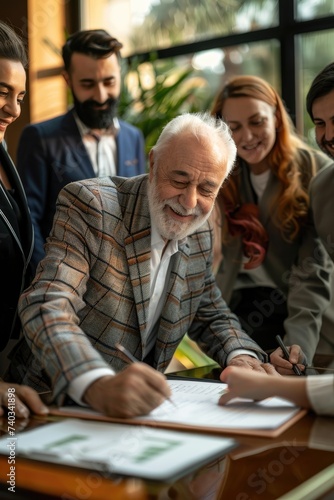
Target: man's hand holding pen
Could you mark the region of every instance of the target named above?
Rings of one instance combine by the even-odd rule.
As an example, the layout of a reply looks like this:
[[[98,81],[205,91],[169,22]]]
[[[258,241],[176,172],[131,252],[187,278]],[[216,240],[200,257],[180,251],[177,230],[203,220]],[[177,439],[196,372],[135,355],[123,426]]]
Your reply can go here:
[[[92,383],[85,392],[83,399],[91,408],[108,416],[120,418],[131,418],[136,416],[145,415],[164,402],[170,395],[170,389],[168,384],[164,375],[146,364],[137,362],[131,364],[118,374],[103,376]]]
[[[305,365],[306,359],[304,354],[300,346],[296,345],[290,346],[283,346],[285,347],[284,351],[281,346],[273,352],[270,356],[270,361],[275,367],[278,372],[282,375],[294,375],[298,374],[303,375],[305,374]]]

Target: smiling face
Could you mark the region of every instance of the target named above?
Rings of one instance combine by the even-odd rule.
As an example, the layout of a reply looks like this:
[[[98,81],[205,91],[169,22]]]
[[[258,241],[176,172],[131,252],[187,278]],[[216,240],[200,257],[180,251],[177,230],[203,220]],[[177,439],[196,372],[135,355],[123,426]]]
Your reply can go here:
[[[4,139],[4,135],[7,127],[19,117],[21,113],[21,107],[25,93],[26,83],[26,74],[24,68],[20,62],[1,58],[0,61],[0,143]]]
[[[274,108],[265,102],[261,100],[249,97],[239,97],[235,98],[231,97],[226,99],[222,111],[222,115],[229,126],[234,140],[236,144],[238,156],[244,160],[250,167],[254,174],[258,174],[270,168],[268,160],[268,156],[275,144],[277,121]]]
[[[64,73],[65,80],[71,89],[73,96],[75,108],[80,119],[89,127],[93,129],[102,129],[107,128],[112,125],[116,111],[121,89],[121,69],[116,54],[112,54],[108,57],[96,59],[87,55],[75,52],[72,56],[70,68],[69,72]]]
[[[334,160],[334,88],[331,92],[314,100],[312,107],[313,120],[315,127],[315,135],[317,143],[322,150]]]
[[[227,167],[224,155],[217,144],[213,145],[207,140],[203,139],[197,140],[193,136],[185,134],[181,137],[174,137],[171,141],[167,153],[162,153],[155,159],[154,148],[150,154],[150,177],[149,200],[151,217],[163,238],[167,240],[174,239],[181,239],[196,231],[207,219],[211,212],[220,187],[226,177]]]

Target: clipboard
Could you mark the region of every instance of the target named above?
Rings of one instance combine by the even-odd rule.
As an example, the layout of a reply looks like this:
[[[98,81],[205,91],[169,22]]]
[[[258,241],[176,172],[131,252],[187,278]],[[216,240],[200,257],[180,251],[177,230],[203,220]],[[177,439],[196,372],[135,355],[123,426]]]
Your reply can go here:
[[[196,433],[188,433],[163,429],[153,429],[147,426],[134,426],[69,418],[28,430],[20,435],[20,440],[17,447],[17,453],[19,457],[40,462],[57,464],[102,472],[107,477],[129,476],[154,481],[172,482],[225,455],[237,446],[236,441],[229,437],[208,436]],[[8,437],[2,437],[0,441],[0,456],[8,454]]]

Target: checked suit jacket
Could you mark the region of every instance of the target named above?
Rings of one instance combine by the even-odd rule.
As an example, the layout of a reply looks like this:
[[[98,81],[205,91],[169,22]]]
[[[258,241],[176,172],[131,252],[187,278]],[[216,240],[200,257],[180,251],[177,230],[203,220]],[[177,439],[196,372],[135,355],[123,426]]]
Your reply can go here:
[[[25,381],[36,387],[40,369],[49,378],[55,397],[65,392],[70,381],[89,370],[109,366],[118,371],[128,363],[115,347],[115,343],[121,343],[139,360],[143,360],[143,334],[147,326],[150,288],[151,226],[147,196],[148,176],[143,175],[128,179],[119,177],[85,180],[67,185],[60,193],[53,228],[46,244],[46,256],[38,266],[35,280],[21,297],[19,308],[25,335],[35,357],[31,364]],[[211,357],[224,367],[229,353],[238,348],[252,349],[262,359],[266,359],[263,350],[242,331],[236,318],[228,309],[215,282],[211,269],[212,257],[212,232],[208,222],[179,245],[179,251],[172,256],[171,271],[165,303],[162,310],[155,346],[152,366],[163,372],[168,365],[179,343],[186,332]]]

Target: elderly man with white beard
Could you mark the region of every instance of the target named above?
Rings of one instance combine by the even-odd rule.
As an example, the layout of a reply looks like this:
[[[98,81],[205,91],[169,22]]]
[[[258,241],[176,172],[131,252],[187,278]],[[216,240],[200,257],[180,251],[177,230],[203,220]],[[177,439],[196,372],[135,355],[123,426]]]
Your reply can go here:
[[[34,281],[21,297],[19,309],[26,340],[33,353],[23,381],[39,389],[48,383],[58,404],[67,395],[75,401],[111,416],[128,417],[147,413],[169,397],[169,387],[163,374],[185,333],[208,355],[222,366],[233,365],[273,375],[278,375],[259,346],[247,336],[221,296],[212,273],[212,230],[208,220],[218,192],[233,167],[236,149],[225,123],[204,113],[179,115],[165,127],[150,154],[150,173],[132,178],[108,177],[74,182],[65,187],[59,195],[53,228],[47,241],[45,257],[40,264]],[[122,345],[140,362],[129,365],[127,357],[116,347]]]

